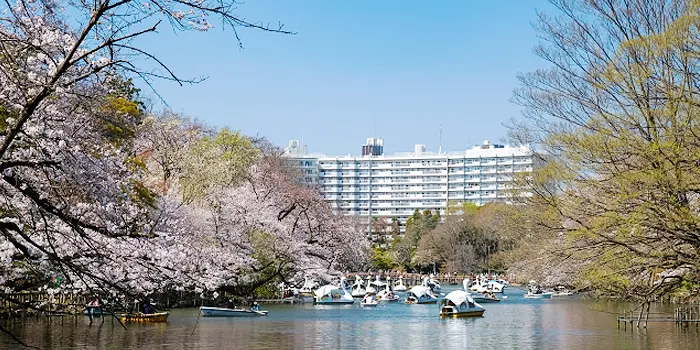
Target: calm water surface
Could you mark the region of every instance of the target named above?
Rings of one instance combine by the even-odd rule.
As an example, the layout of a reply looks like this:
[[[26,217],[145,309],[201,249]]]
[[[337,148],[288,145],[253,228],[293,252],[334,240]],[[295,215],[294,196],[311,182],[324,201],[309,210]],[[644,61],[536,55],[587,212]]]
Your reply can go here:
[[[103,324],[96,320],[91,326],[87,317],[30,318],[5,324],[29,344],[45,349],[70,349],[93,348],[116,349],[336,349],[372,348],[377,349],[466,349],[700,349],[700,331],[694,326],[681,329],[672,324],[651,324],[647,330],[618,330],[614,312],[632,307],[624,304],[586,302],[575,297],[549,300],[528,300],[522,298],[523,291],[511,287],[506,292],[507,299],[498,304],[485,304],[486,312],[483,318],[451,319],[439,319],[437,305],[407,305],[400,303],[381,305],[375,309],[363,309],[358,304],[342,306],[284,305],[265,305],[264,309],[269,310],[269,316],[253,318],[200,318],[197,323],[198,309],[172,310],[167,324],[129,324],[127,330],[109,320]],[[0,348],[18,348],[17,344],[4,335],[0,335]]]

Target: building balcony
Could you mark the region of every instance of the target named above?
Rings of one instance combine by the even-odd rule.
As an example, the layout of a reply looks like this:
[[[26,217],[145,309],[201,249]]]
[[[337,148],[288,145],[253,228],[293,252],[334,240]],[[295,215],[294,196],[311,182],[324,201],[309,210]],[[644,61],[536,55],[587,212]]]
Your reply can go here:
[[[429,183],[441,183],[443,184],[447,182],[447,179],[435,178],[424,178],[422,179],[418,179],[416,180],[420,180],[416,182]]]

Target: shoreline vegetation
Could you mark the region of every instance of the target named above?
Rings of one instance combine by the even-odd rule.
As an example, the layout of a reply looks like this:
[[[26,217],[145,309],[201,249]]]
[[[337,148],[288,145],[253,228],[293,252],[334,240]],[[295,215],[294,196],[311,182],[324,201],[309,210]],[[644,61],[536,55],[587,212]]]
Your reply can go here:
[[[15,291],[36,290],[51,294],[74,290],[115,303],[147,302],[154,293],[217,293],[251,298],[272,293],[280,283],[300,285],[306,277],[331,282],[346,271],[399,270],[424,274],[505,271],[524,282],[533,279],[546,286],[563,285],[594,292],[597,297],[638,301],[647,312],[651,303],[664,300],[698,301],[700,294],[700,88],[700,1],[643,1],[639,2],[551,0],[560,13],[554,16],[541,13],[536,27],[544,42],[534,50],[551,67],[522,75],[513,100],[524,108],[524,117],[509,124],[511,142],[531,145],[539,162],[533,172],[514,179],[511,204],[492,203],[480,207],[452,202],[442,217],[437,213],[415,211],[401,238],[397,226],[377,218],[373,223],[374,249],[365,237],[363,221],[336,215],[315,189],[306,185],[274,144],[224,128],[216,128],[167,111],[152,114],[134,80],[147,87],[154,78],[182,84],[198,82],[178,77],[159,59],[138,46],[137,38],[170,24],[174,30],[206,31],[212,28],[209,17],[236,31],[234,42],[240,44],[238,31],[245,28],[286,35],[295,33],[243,20],[232,6],[219,6],[220,1],[154,1],[146,3],[103,1],[70,3],[66,9],[52,1],[18,2],[0,16],[0,276],[1,298]]]

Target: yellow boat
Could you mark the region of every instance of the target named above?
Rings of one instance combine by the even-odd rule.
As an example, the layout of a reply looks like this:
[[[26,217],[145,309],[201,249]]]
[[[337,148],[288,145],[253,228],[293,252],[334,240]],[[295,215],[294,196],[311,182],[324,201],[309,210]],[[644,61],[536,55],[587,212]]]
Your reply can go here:
[[[146,314],[142,313],[138,313],[122,314],[120,319],[124,322],[166,322],[169,314],[168,312],[158,312],[160,313]]]

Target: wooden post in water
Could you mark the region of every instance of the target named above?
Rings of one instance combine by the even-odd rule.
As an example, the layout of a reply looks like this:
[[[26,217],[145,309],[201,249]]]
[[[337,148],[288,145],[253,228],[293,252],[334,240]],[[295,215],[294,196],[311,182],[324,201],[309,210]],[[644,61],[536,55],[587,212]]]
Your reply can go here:
[[[644,328],[647,328],[649,315],[650,313],[650,302],[649,304],[648,302],[647,307],[645,319],[645,324]]]
[[[683,308],[682,306],[681,311],[681,325],[684,326],[685,326],[686,322],[685,322],[687,318],[687,311],[684,306]]]

